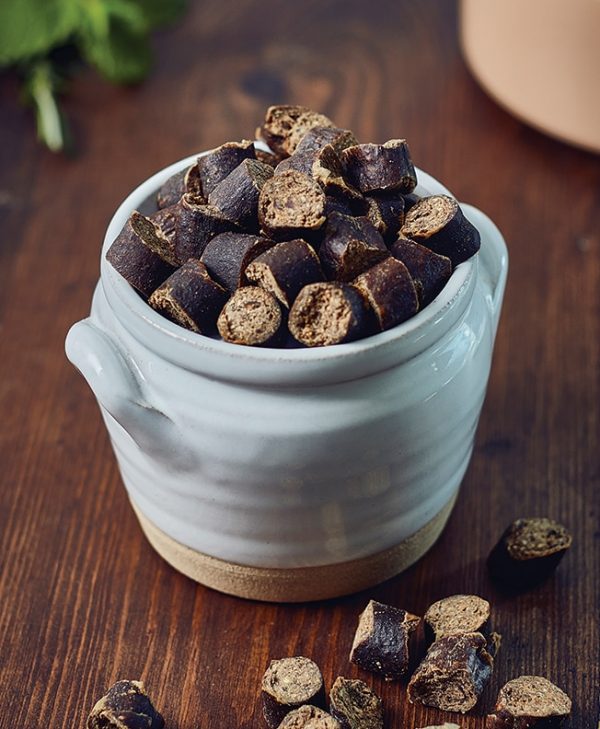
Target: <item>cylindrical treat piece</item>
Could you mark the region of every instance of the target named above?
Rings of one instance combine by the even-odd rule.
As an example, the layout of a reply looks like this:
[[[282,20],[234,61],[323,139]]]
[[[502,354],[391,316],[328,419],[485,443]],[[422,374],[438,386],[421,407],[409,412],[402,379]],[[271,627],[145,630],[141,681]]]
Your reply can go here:
[[[217,318],[228,297],[226,290],[212,279],[203,263],[194,259],[190,259],[174,273],[158,288],[151,295],[148,302],[152,307],[167,318],[185,328],[198,333],[211,334],[215,331]]]
[[[419,306],[416,288],[408,270],[400,261],[390,256],[384,260],[358,276],[353,283],[363,295],[373,311],[382,330],[386,330],[406,320],[418,312]]]
[[[310,705],[304,705],[287,714],[279,726],[279,729],[341,729],[338,721],[325,711],[320,708]]]
[[[338,212],[332,212],[328,218],[325,230],[325,235],[319,249],[319,256],[328,279],[340,281],[350,281],[361,273],[389,256],[389,252],[386,247],[381,235],[366,217],[351,217]]]
[[[280,341],[282,333],[282,316],[280,306],[272,294],[256,286],[245,286],[237,290],[226,303],[219,316],[217,324],[219,333],[224,340],[231,343],[252,346],[274,346]]]
[[[418,703],[445,711],[466,712],[473,708],[492,674],[493,660],[486,650],[486,639],[481,633],[476,632],[447,636],[434,642],[408,684],[408,695],[411,703]]]
[[[361,680],[354,680],[338,677],[335,681],[330,691],[330,713],[340,724],[343,729],[383,729],[383,709],[381,699]]]
[[[208,198],[209,204],[219,209],[224,217],[236,224],[242,229],[257,230],[258,226],[258,202],[260,191],[267,180],[273,176],[273,167],[256,160],[246,159],[237,167],[213,189]]]
[[[325,280],[318,257],[311,246],[303,240],[297,239],[290,241],[286,241],[273,246],[253,260],[246,269],[246,276],[248,280],[255,283],[271,293],[285,306],[289,308],[302,288],[306,285]]]
[[[276,105],[268,108],[266,113],[265,120],[259,131],[261,136],[267,143],[273,152],[281,157],[292,155],[298,144],[309,130],[315,127],[334,127],[333,122],[324,115],[313,111],[305,107],[296,105]]]
[[[414,281],[417,291],[421,308],[431,302],[443,288],[452,274],[452,264],[449,258],[436,253],[428,248],[401,236],[390,246],[390,253],[405,265]]]
[[[423,198],[411,208],[406,215],[401,231],[402,235],[435,251],[450,258],[454,267],[474,255],[480,249],[480,235],[478,231],[463,214],[456,200],[446,195],[436,195]]]
[[[175,262],[171,243],[160,230],[156,224],[135,210],[130,216],[123,229],[107,251],[106,258],[122,277],[146,298],[167,278],[175,271]]]
[[[325,196],[318,183],[306,175],[294,170],[290,170],[282,174],[275,175],[265,182],[260,193],[258,211],[259,222],[264,230],[273,233],[284,233],[288,231],[310,231],[319,229],[325,221]]]
[[[274,242],[261,236],[251,234],[227,232],[216,236],[208,243],[203,252],[200,260],[205,264],[212,278],[229,291],[232,292],[246,283],[245,269],[256,257],[274,245]]]
[[[370,143],[356,145],[345,149],[339,154],[345,172],[345,176],[349,183],[365,194],[376,192],[387,192],[396,191],[400,193],[411,193],[417,183],[416,172],[412,162],[406,140],[402,139],[394,139],[380,145]]]
[[[387,680],[397,680],[407,672],[409,664],[409,638],[420,622],[420,618],[401,609],[371,600],[360,616],[350,655],[350,660],[365,670],[382,675]]]
[[[422,197],[413,192],[403,195],[404,203],[404,210],[406,214]]]
[[[177,203],[184,193],[190,193],[197,197],[202,197],[202,192],[198,167],[196,163],[188,168],[179,172],[172,176],[162,185],[157,194],[157,204],[159,209],[171,206]]]
[[[177,262],[181,265],[191,258],[199,258],[210,240],[217,235],[223,232],[230,231],[237,226],[225,217],[221,211],[213,206],[202,203],[198,198],[186,193],[177,205],[168,209],[174,218],[174,227],[172,235],[172,241]]]
[[[557,729],[563,726],[571,711],[572,705],[571,700],[566,693],[545,678],[537,676],[521,676],[506,683],[500,690],[494,712],[486,718],[486,729],[527,729],[531,728],[540,729]]]
[[[358,141],[352,132],[349,130],[336,127],[317,126],[309,130],[302,138],[296,148],[295,153],[314,152],[328,145],[332,146],[335,152],[339,154],[342,150],[350,146],[358,145]]]
[[[307,285],[300,292],[290,310],[288,325],[292,336],[299,342],[309,347],[331,345],[351,341],[365,336],[372,332],[372,319],[361,294],[351,285],[333,282],[324,282]]]
[[[210,152],[198,158],[197,164],[202,193],[206,199],[220,181],[226,178],[244,159],[256,159],[254,143],[246,139],[239,142],[228,142],[216,148]]]
[[[488,557],[488,566],[491,576],[507,589],[520,590],[536,584],[547,578],[555,569],[572,542],[572,536],[564,526],[548,518],[528,518],[516,520],[508,527]]]
[[[432,604],[424,615],[425,628],[431,641],[450,635],[455,635],[463,633],[482,632],[490,617],[490,605],[488,601],[475,595],[454,595],[442,599]]]
[[[294,709],[308,703],[321,707],[325,707],[325,697],[323,679],[319,668],[312,660],[299,656],[273,660],[270,664],[262,679],[262,692],[263,714],[268,726],[274,729],[279,726],[285,716]]]
[[[378,195],[371,195],[366,197],[368,207],[366,215],[385,240],[389,241],[394,240],[404,221],[404,199],[401,195],[395,194],[388,195],[380,194]]]
[[[141,681],[129,680],[120,680],[110,687],[106,694],[94,706],[87,720],[87,729],[162,729],[164,725],[163,717],[154,707],[149,697],[146,693],[144,685]]]

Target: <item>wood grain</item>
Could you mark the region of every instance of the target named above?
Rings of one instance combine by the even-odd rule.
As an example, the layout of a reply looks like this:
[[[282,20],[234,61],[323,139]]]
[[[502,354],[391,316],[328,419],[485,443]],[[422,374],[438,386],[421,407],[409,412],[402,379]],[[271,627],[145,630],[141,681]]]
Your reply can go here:
[[[501,682],[522,673],[539,673],[556,682],[574,698],[573,729],[597,726],[600,653],[599,525],[600,281],[600,160],[527,129],[492,103],[469,76],[456,45],[456,7],[449,1],[338,0],[291,3],[207,0],[192,5],[185,22],[156,36],[156,71],[137,89],[114,89],[88,71],[74,81],[65,105],[82,148],[76,160],[53,156],[36,145],[30,115],[17,104],[17,84],[11,75],[0,78],[1,163],[0,168],[0,464],[0,727],[83,727],[88,710],[114,679],[143,677],[172,729],[263,726],[256,700],[260,677],[270,658],[293,654],[311,655],[321,666],[328,686],[337,675],[361,676],[347,659],[357,615],[370,596],[421,614],[433,600],[458,591],[476,592],[493,600],[496,628],[504,637],[496,672],[479,708],[460,725],[477,729]],[[163,564],[146,543],[129,506],[93,396],[62,354],[68,325],[86,315],[97,276],[99,249],[106,223],[123,196],[144,177],[169,162],[221,142],[251,135],[267,104],[290,101],[317,107],[367,141],[406,136],[417,164],[448,184],[459,198],[481,207],[500,225],[510,248],[511,268],[491,379],[473,459],[447,530],[429,554],[405,574],[363,594],[319,604],[277,606],[242,601],[201,588]],[[553,579],[529,594],[507,599],[487,580],[483,560],[505,523],[522,515],[548,515],[566,523],[575,533],[575,544]],[[368,678],[385,700],[389,727],[418,727],[443,720],[442,714],[407,704],[405,686]]]

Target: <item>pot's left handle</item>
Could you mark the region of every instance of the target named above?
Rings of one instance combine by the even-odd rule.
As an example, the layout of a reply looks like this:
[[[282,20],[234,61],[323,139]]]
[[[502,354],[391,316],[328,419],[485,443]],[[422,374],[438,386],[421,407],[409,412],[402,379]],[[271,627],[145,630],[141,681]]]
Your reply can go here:
[[[100,404],[124,429],[144,452],[153,457],[176,462],[178,468],[189,468],[191,455],[184,447],[178,429],[168,417],[145,400],[139,381],[114,340],[105,332],[93,324],[88,318],[73,325],[67,335],[65,345],[67,357],[83,375]]]

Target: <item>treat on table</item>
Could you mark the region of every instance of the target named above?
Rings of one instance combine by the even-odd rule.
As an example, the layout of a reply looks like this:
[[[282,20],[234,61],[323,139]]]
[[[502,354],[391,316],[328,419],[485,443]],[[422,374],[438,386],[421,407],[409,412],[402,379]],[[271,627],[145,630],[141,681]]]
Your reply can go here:
[[[374,691],[359,679],[349,679],[338,677],[331,688],[329,697],[331,714],[339,723],[342,729],[383,729],[383,709],[381,700]]]
[[[279,726],[279,729],[341,729],[337,720],[321,708],[310,705],[304,705],[296,709],[286,715]]]
[[[352,217],[333,210],[328,217],[324,237],[319,249],[319,256],[328,279],[348,282],[361,273],[390,255],[381,235],[367,217]]]
[[[87,720],[87,729],[162,729],[164,725],[163,717],[154,707],[145,689],[143,682],[134,680],[120,680],[111,686],[105,695],[94,706]]]
[[[217,317],[227,301],[228,295],[225,289],[212,279],[203,263],[195,259],[191,259],[178,269],[151,294],[148,303],[167,318],[185,328],[198,333],[212,334],[216,328]]]
[[[415,284],[421,308],[431,302],[443,288],[452,274],[452,264],[449,258],[436,253],[428,248],[400,235],[390,247],[390,253],[404,264],[408,270]]]
[[[280,306],[274,296],[266,290],[256,286],[245,286],[236,290],[224,306],[217,320],[218,330],[223,340],[228,342],[250,346],[272,346],[278,343],[282,335],[283,318]]]
[[[329,345],[352,341],[361,338],[374,329],[372,316],[363,297],[356,288],[348,284],[332,282],[323,282],[306,285],[296,298],[290,310],[288,324],[290,332],[297,341],[308,347]]]
[[[363,669],[381,675],[387,680],[394,680],[400,678],[407,672],[409,663],[409,638],[420,622],[420,618],[402,609],[371,600],[360,616],[349,659]]]
[[[447,711],[465,713],[474,707],[492,674],[493,659],[486,650],[486,639],[481,633],[476,632],[447,636],[435,641],[413,675],[408,685],[408,695],[411,702]]]
[[[555,569],[572,543],[572,535],[564,526],[548,518],[527,518],[514,521],[505,531],[489,555],[487,564],[492,578],[507,588],[518,590],[537,584],[549,576]]]
[[[165,208],[170,206],[176,204],[185,193],[189,193],[197,197],[202,197],[202,190],[200,177],[197,162],[188,168],[172,175],[161,187],[157,194],[157,205],[159,209]]]
[[[263,139],[274,153],[282,158],[293,154],[298,144],[311,129],[317,127],[334,127],[333,122],[324,115],[302,106],[294,105],[279,105],[268,107],[263,125],[257,130],[258,136]]]
[[[364,194],[395,191],[399,193],[411,193],[417,184],[416,172],[410,156],[406,139],[394,139],[381,144],[359,144],[345,149],[340,153],[340,157],[347,181]]]
[[[322,675],[320,670],[314,662],[306,657],[297,656],[276,660],[272,660],[262,679],[262,698],[263,714],[268,726],[274,729],[279,726],[285,716],[294,709],[306,704],[325,707],[325,695]],[[298,723],[298,728],[305,725]]]
[[[204,263],[212,278],[220,284],[231,293],[248,283],[245,274],[247,266],[258,256],[276,244],[269,239],[255,234],[227,232],[218,235],[211,239],[199,259]]]
[[[199,157],[197,163],[199,179],[203,196],[207,198],[217,185],[223,180],[246,159],[256,159],[255,147],[253,141],[243,140],[239,142],[228,142]]]
[[[225,218],[245,230],[251,230],[257,227],[258,200],[260,192],[264,184],[273,174],[273,168],[267,164],[251,159],[246,159],[227,176],[213,188],[208,197],[208,203],[218,209]]]
[[[557,729],[563,726],[571,711],[572,703],[566,693],[545,678],[537,676],[521,676],[506,683],[500,690],[493,714],[488,715],[486,719],[486,729]]]
[[[309,176],[295,170],[289,170],[280,174],[274,175],[263,185],[259,198],[258,213],[258,219],[261,226],[268,233],[297,237],[320,228],[325,221],[325,195],[318,183]]]
[[[488,601],[475,595],[463,595],[459,594],[444,598],[432,604],[425,613],[424,620],[426,634],[433,641],[449,635],[455,635],[463,633],[482,632],[490,618],[490,605]]]

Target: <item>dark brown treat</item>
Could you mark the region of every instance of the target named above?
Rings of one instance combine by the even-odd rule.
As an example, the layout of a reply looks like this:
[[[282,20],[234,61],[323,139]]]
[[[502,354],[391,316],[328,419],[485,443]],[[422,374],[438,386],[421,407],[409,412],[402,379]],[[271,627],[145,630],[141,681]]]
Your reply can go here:
[[[403,195],[404,201],[404,208],[406,214],[418,201],[422,199],[421,196],[413,192]]]
[[[319,250],[319,256],[325,272],[329,280],[350,281],[359,274],[385,258],[389,257],[389,253],[380,234],[366,217],[352,217],[333,211],[328,218],[325,230],[325,234]]]
[[[211,334],[215,332],[217,318],[228,297],[227,291],[217,283],[212,280],[204,264],[197,260],[190,259],[174,273],[158,288],[151,295],[148,302],[153,308],[167,318],[185,328],[198,333]]]
[[[170,247],[174,249],[174,242],[176,233],[177,221],[180,207],[178,202],[168,207],[165,207],[152,213],[147,216],[151,221],[157,225],[163,235],[167,238],[170,243]]]
[[[315,127],[334,127],[333,123],[325,116],[302,106],[292,105],[279,105],[269,107],[266,113],[265,120],[260,130],[260,135],[267,143],[273,152],[281,157],[292,155],[298,144],[308,131]]]
[[[275,175],[279,175],[290,170],[296,171],[306,175],[312,177],[312,169],[315,158],[315,152],[309,152],[299,153],[295,152],[294,154],[280,161],[275,168],[274,173]]]
[[[564,526],[548,518],[529,518],[516,520],[508,527],[488,557],[488,567],[492,577],[509,589],[519,590],[536,584],[547,578],[555,569],[572,542],[572,536]]]
[[[278,157],[272,153],[266,151],[256,147],[255,151],[255,155],[257,160],[274,168],[276,167],[279,161]]]
[[[197,163],[202,192],[206,199],[219,182],[223,180],[246,159],[256,159],[254,143],[246,139],[239,142],[228,142],[199,157]]]
[[[260,193],[259,199],[258,214],[260,224],[265,231],[273,233],[282,233],[297,232],[300,238],[304,231],[313,231],[319,229],[325,221],[325,196],[318,183],[306,175],[294,170],[290,170],[281,174],[275,175],[265,182]]]
[[[211,205],[205,204],[190,194],[185,194],[176,206],[168,209],[174,217],[175,222],[173,236],[173,244],[177,262],[181,265],[190,258],[199,258],[210,240],[218,234],[235,229],[235,225],[223,215],[221,211]]]
[[[281,341],[283,320],[280,307],[274,296],[268,292],[256,286],[245,286],[236,290],[227,302],[220,313],[217,324],[219,333],[224,340],[231,343],[252,346],[275,346]]]
[[[443,288],[452,274],[452,264],[449,258],[436,253],[425,246],[416,243],[401,235],[390,247],[391,254],[405,265],[414,281],[418,294],[421,308],[431,302]]]
[[[454,267],[474,255],[480,249],[480,236],[478,231],[467,219],[463,214],[456,200],[446,195],[437,195],[423,198],[411,208],[405,217],[404,224],[401,229],[402,235],[429,248],[437,253],[447,256],[451,260]]]
[[[390,256],[384,260],[358,276],[353,282],[356,287],[363,295],[376,316],[381,330],[386,330],[406,320],[416,314],[419,308],[418,297],[414,283],[406,266],[395,258]]]
[[[227,232],[215,236],[206,246],[200,259],[206,266],[212,278],[231,293],[246,283],[245,269],[256,257],[274,245],[274,242],[261,236],[242,233]]]
[[[288,323],[291,334],[299,342],[309,347],[331,345],[358,339],[372,332],[373,328],[372,319],[363,298],[355,288],[347,284],[332,282],[325,282],[306,285],[298,295],[291,308]]]
[[[320,708],[310,705],[304,705],[287,714],[279,726],[279,729],[341,729],[340,725],[337,720],[325,711]]]
[[[117,271],[123,277],[146,298],[167,278],[172,274],[175,269],[172,246],[168,239],[163,235],[157,225],[135,210],[130,216],[123,229],[106,253],[106,258]]]
[[[404,198],[400,195],[388,195],[381,194],[377,195],[366,196],[366,200],[368,205],[367,216],[376,228],[386,240],[394,240],[404,221]]]
[[[319,259],[312,247],[302,239],[295,240],[282,242],[272,247],[254,259],[246,269],[246,278],[271,293],[285,306],[289,308],[302,288],[306,285],[325,280],[320,264]]]
[[[383,709],[381,699],[361,680],[354,680],[338,677],[335,681],[330,691],[330,713],[340,724],[342,729],[383,729]]]
[[[325,696],[322,675],[317,665],[310,659],[300,656],[273,660],[270,664],[262,679],[262,692],[263,714],[268,726],[274,729],[280,725],[284,717],[293,710],[305,704],[311,703],[316,706],[325,706]],[[305,725],[298,723],[298,728]],[[288,726],[297,726],[292,723]]]
[[[569,697],[559,688],[543,677],[533,676],[521,676],[506,683],[500,691],[493,714],[489,715],[486,720],[486,729],[527,729],[535,727],[537,729],[557,729],[563,726],[571,711],[572,703]]]
[[[157,194],[157,204],[159,209],[168,207],[177,203],[184,193],[191,193],[197,197],[201,197],[202,193],[198,167],[196,163],[187,169],[179,172],[172,176],[162,185]]]
[[[486,639],[482,634],[475,632],[448,636],[434,642],[408,684],[408,695],[411,703],[417,703],[447,711],[454,711],[464,713],[474,707],[492,673],[493,660],[486,650]]]
[[[482,630],[488,623],[490,616],[490,605],[488,601],[474,595],[453,595],[437,601],[430,606],[424,616],[425,626],[431,640],[436,640],[449,635],[457,635],[463,633],[483,632]]]
[[[350,655],[350,660],[365,670],[382,675],[387,680],[399,679],[407,672],[409,663],[409,637],[418,625],[420,618],[401,609],[371,600],[360,616]]]
[[[345,176],[349,183],[365,194],[377,192],[388,192],[411,193],[417,183],[416,174],[405,139],[394,139],[380,145],[370,143],[357,145],[347,148],[340,153],[340,158],[345,172]]]
[[[273,176],[273,167],[256,160],[246,159],[213,189],[208,198],[209,204],[220,210],[223,216],[243,229],[258,230],[258,202],[260,191],[267,180]]]
[[[295,153],[314,152],[328,145],[332,146],[335,152],[339,154],[342,150],[358,144],[358,140],[350,130],[338,128],[339,127],[318,126],[311,129],[303,136],[296,148]]]
[[[99,701],[94,706],[87,720],[87,729],[162,729],[164,725],[163,717],[154,707],[145,690],[144,684],[140,681],[121,680],[115,683]]]

